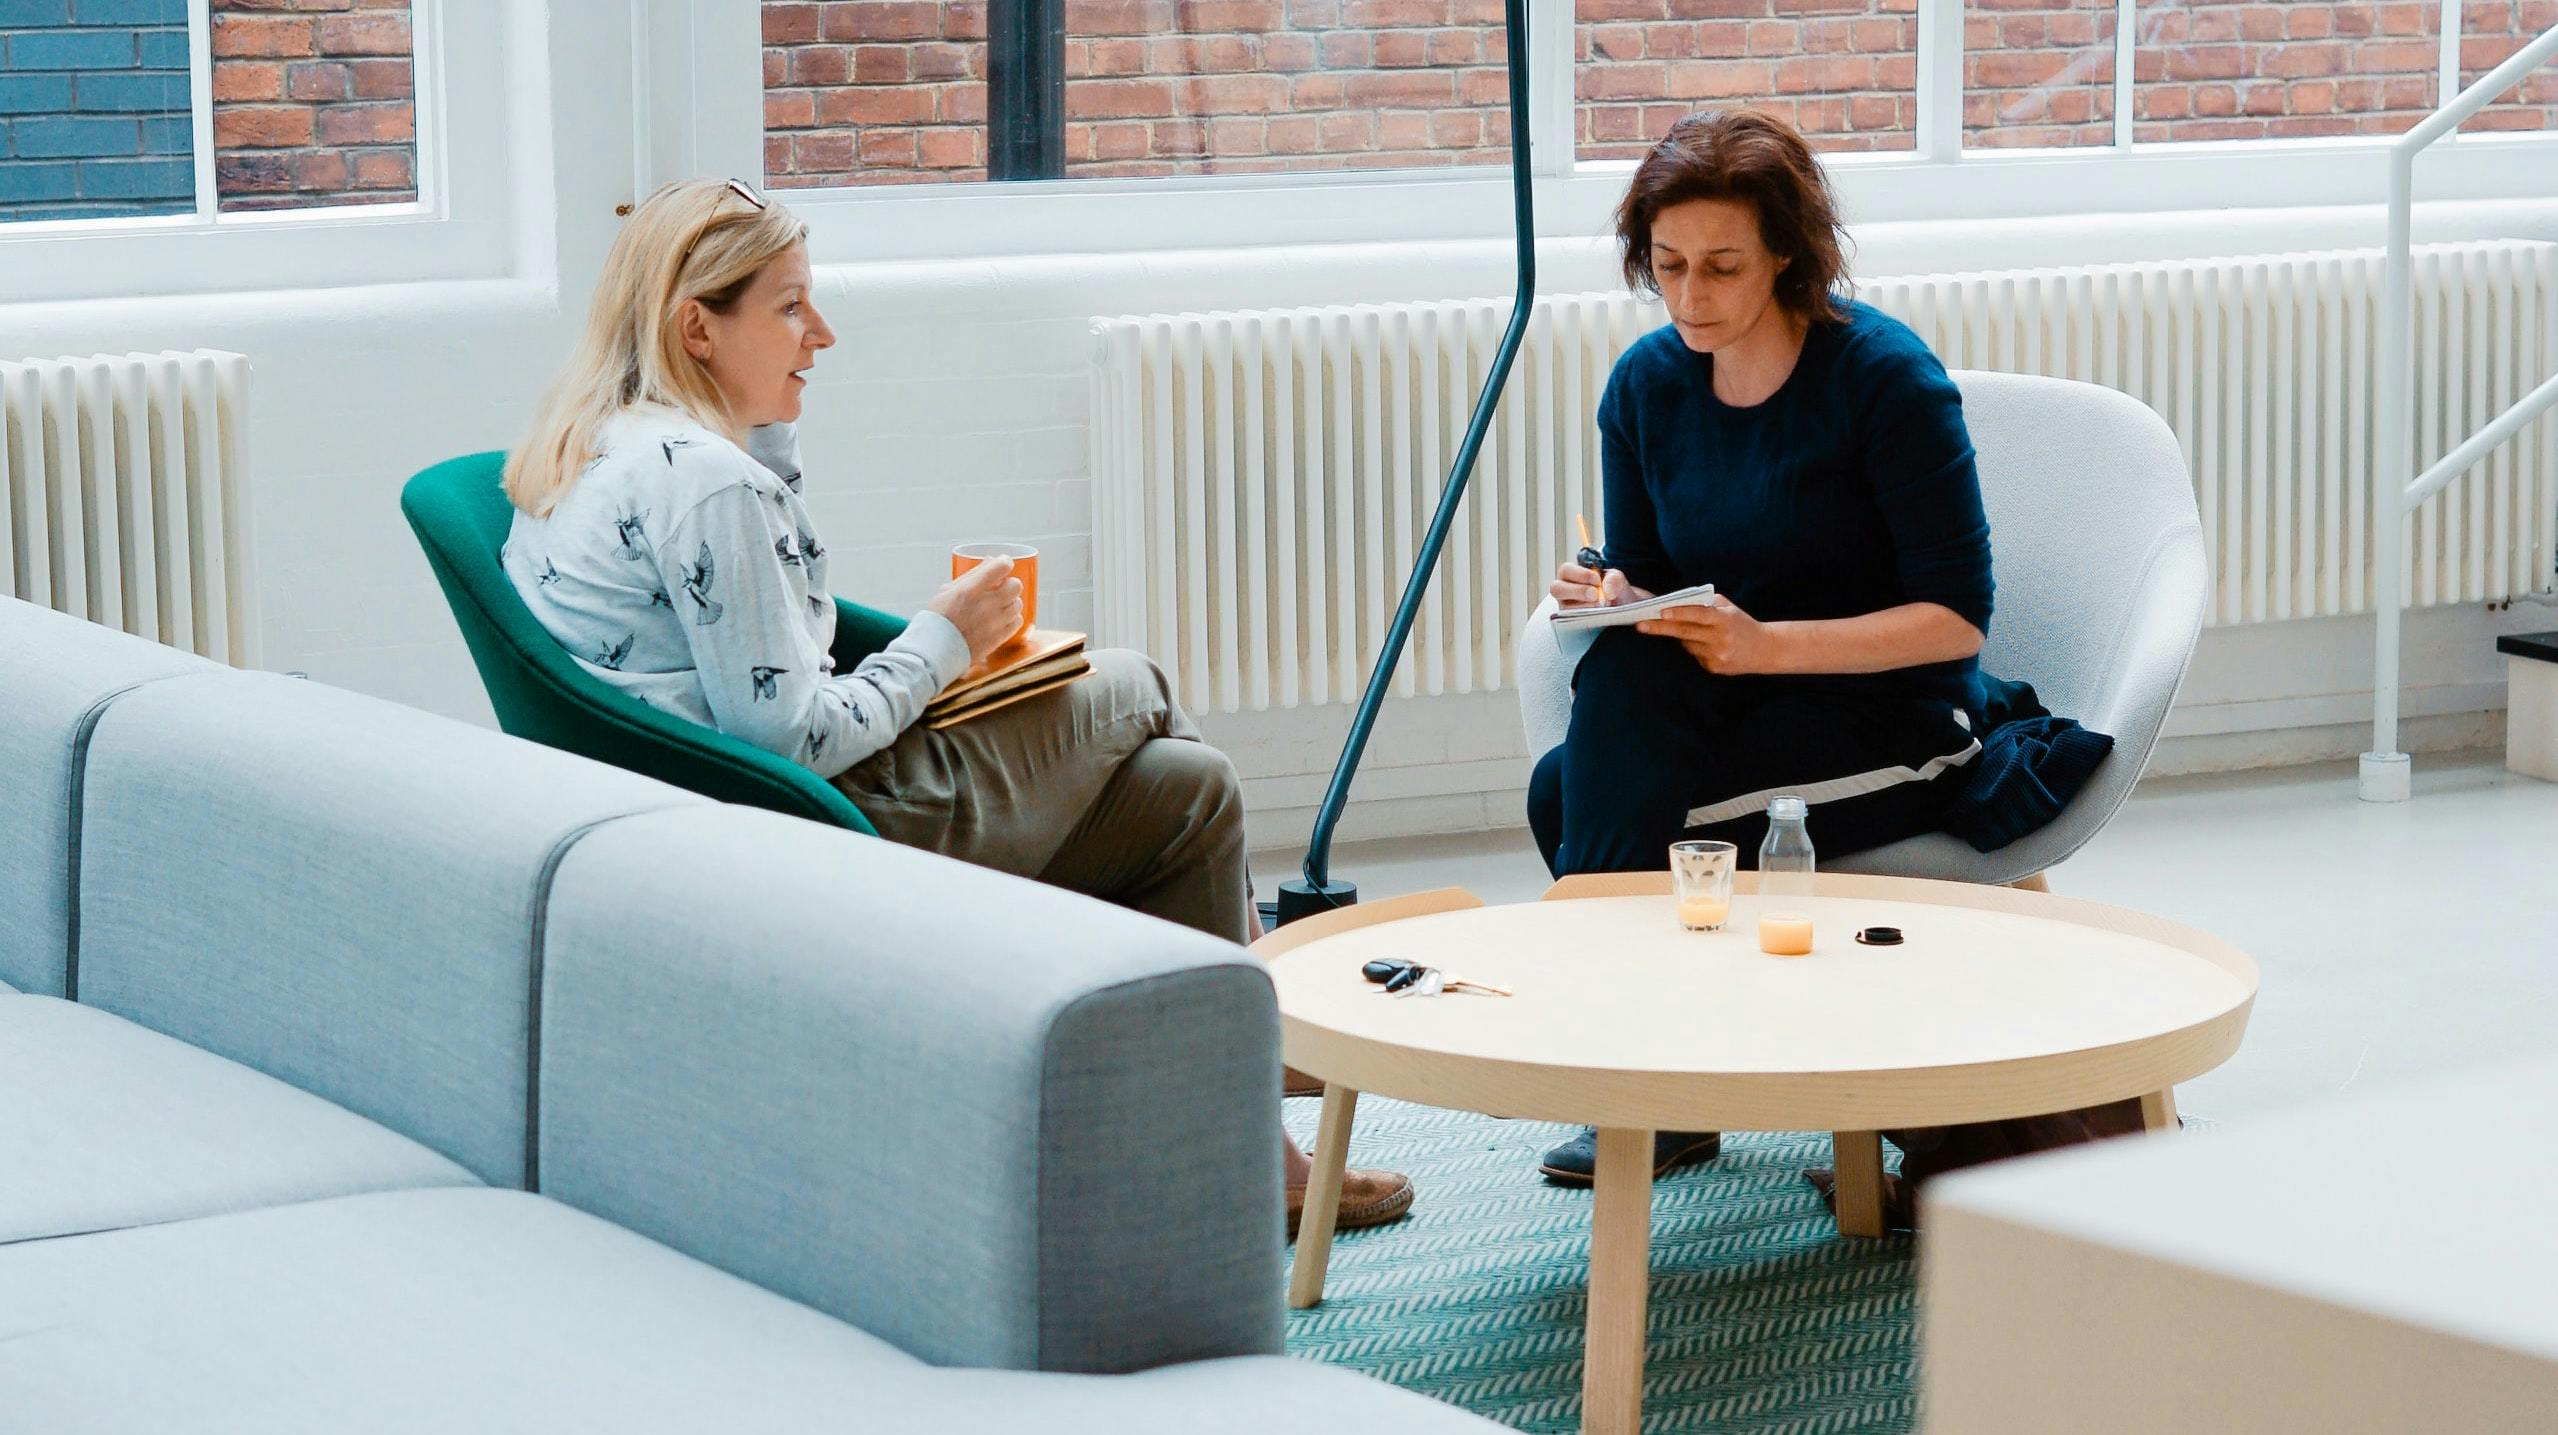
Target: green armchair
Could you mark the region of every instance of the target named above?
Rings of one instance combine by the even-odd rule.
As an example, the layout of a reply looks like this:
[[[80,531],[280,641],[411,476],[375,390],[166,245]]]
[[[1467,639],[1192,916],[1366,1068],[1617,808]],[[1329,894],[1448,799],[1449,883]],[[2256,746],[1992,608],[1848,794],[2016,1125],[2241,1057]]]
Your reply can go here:
[[[806,768],[715,730],[662,712],[613,688],[584,671],[536,620],[519,598],[498,561],[514,512],[502,489],[503,454],[485,453],[450,460],[415,475],[403,488],[401,504],[456,618],[504,732],[630,770],[716,799],[756,806],[875,835],[876,829],[838,789]],[[905,620],[837,598],[839,622],[833,654],[837,672],[880,650],[906,627]]]

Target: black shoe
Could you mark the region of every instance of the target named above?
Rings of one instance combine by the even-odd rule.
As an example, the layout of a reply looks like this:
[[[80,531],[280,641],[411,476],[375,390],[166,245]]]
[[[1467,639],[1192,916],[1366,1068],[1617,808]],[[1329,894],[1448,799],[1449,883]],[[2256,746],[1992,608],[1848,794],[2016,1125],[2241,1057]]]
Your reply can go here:
[[[1886,1173],[1884,1177],[1883,1224],[1886,1232],[1916,1232],[1917,1219],[1914,1188],[1896,1174]],[[1801,1174],[1816,1191],[1835,1219],[1836,1211],[1835,1172],[1831,1167],[1806,1168]]]
[[[1592,1128],[1546,1152],[1539,1170],[1551,1184],[1570,1187],[1588,1187],[1593,1184],[1596,1159],[1597,1131]],[[1720,1134],[1715,1132],[1683,1132],[1661,1131],[1654,1134],[1654,1179],[1674,1169],[1714,1159],[1720,1152]]]

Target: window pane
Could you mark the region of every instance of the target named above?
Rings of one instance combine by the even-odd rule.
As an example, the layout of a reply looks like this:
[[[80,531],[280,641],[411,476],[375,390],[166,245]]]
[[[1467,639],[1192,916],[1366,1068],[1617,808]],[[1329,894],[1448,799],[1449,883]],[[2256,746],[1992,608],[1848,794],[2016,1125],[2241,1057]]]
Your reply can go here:
[[[1703,108],[1750,108],[1786,118],[1824,151],[1907,151],[1915,146],[1917,0],[1576,0],[1577,154],[1584,159],[1641,158],[1678,118]]]
[[[2254,139],[2405,132],[2435,106],[2434,81],[2439,65],[2438,6],[2423,0],[2386,0],[2386,4],[2292,0],[2288,3],[2186,3],[2182,0],[2144,0],[2139,12],[2134,136],[2136,141]]]
[[[76,13],[72,0],[13,0],[0,6],[9,23],[0,33],[0,222],[192,213],[194,209],[190,69],[185,0],[150,0]]]
[[[1076,179],[1507,163],[1506,81],[1499,0],[1065,0],[1061,177]],[[988,0],[769,0],[764,4],[767,179],[775,188],[985,180],[988,176]]]
[[[2112,0],[1973,0],[1965,21],[1964,143],[1969,147],[2051,147],[2109,145],[2113,142],[2116,6]]]
[[[273,0],[211,0],[216,185],[222,210],[231,211],[407,202],[418,198],[410,0],[294,0],[289,9]]]
[[[2558,25],[2558,0],[2465,0],[2461,47],[2461,83],[2465,88],[2554,25]],[[2558,61],[2540,66],[2517,86],[2463,125],[2465,131],[2558,129]]]

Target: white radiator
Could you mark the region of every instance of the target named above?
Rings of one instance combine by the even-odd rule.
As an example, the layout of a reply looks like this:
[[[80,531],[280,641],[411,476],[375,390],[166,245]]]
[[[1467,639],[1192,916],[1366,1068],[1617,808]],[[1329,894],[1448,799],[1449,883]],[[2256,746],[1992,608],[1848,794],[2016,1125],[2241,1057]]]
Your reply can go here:
[[[2210,620],[2223,625],[2367,611],[2374,482],[2372,395],[2382,254],[2371,250],[1887,280],[1860,287],[1860,297],[1910,323],[1952,368],[1996,369],[2084,380],[2127,391],[2160,413],[2176,431],[2192,470],[2215,580]],[[2427,247],[2415,253],[2416,458],[2391,470],[2402,484],[2558,369],[2558,243],[2499,241]],[[2549,589],[2558,516],[2558,425],[2545,420],[2420,510],[2411,530],[2410,605],[2503,599]]]
[[[246,561],[249,540],[244,441],[249,364],[237,354],[198,351],[0,362],[0,592],[238,666],[254,663],[256,618]]]
[[[1103,319],[1096,323],[1092,440],[1097,636],[1151,652],[1171,670],[1185,705],[1224,711],[1353,701],[1376,652],[1509,311],[1500,299]],[[2370,394],[2381,256],[2375,250],[1874,280],[1857,296],[1910,323],[1950,366],[2077,378],[2131,392],[2174,426],[2192,467],[2215,574],[2211,620],[2224,624],[2367,611],[2374,474]],[[1662,321],[1660,305],[1618,293],[1541,299],[1397,683],[1403,695],[1492,690],[1509,682],[1511,637],[1571,547],[1575,512],[1601,521],[1595,406],[1616,354]],[[2427,247],[2417,254],[2418,407],[2413,474],[2558,368],[2558,244],[2498,242]],[[2491,600],[2549,589],[2558,516],[2558,423],[2547,418],[2423,508],[2411,529],[2411,603]]]

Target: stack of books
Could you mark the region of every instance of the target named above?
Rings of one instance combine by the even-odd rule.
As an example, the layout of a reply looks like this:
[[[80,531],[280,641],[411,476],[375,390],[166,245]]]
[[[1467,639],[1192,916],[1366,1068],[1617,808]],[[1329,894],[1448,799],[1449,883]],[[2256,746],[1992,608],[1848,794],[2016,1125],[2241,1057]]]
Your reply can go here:
[[[1090,671],[1085,633],[1035,629],[989,654],[929,704],[922,718],[933,730],[944,729],[1062,687]]]

